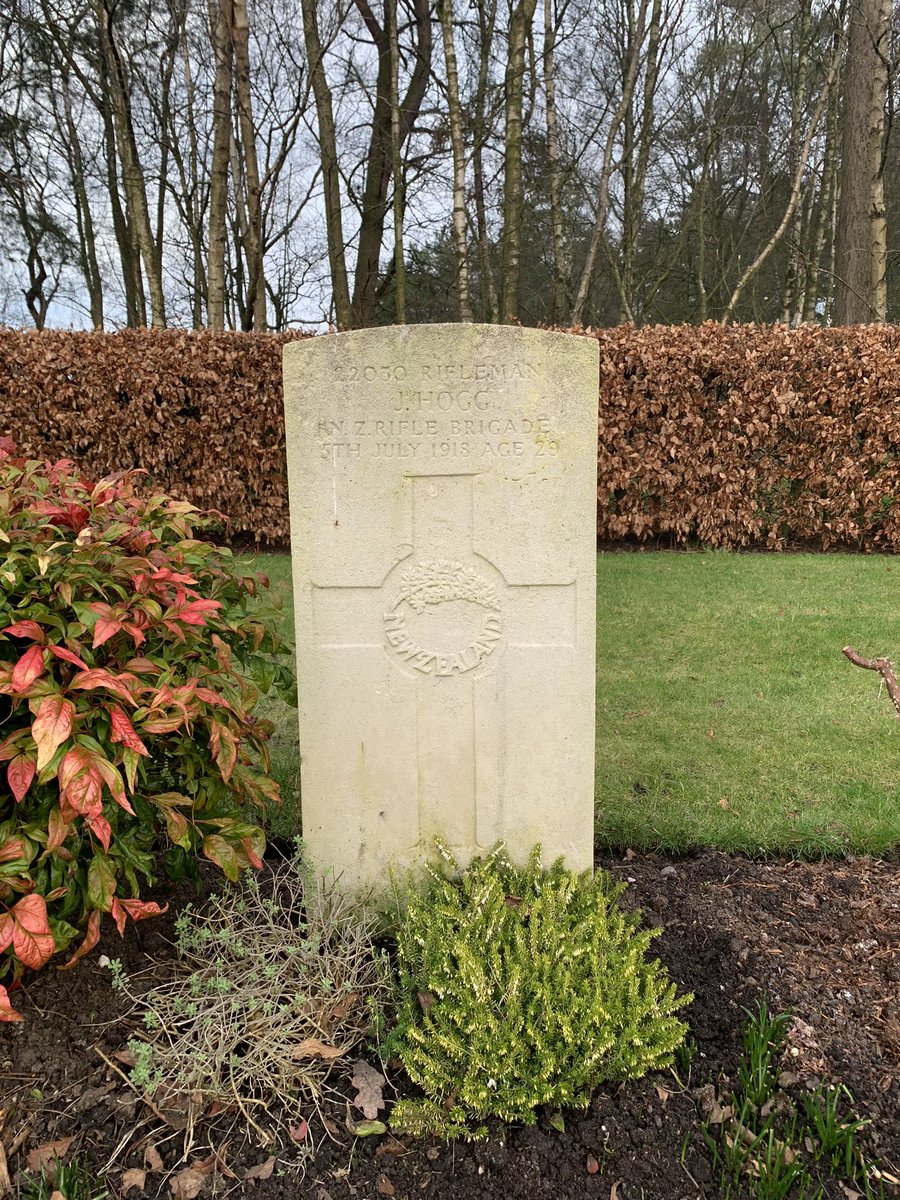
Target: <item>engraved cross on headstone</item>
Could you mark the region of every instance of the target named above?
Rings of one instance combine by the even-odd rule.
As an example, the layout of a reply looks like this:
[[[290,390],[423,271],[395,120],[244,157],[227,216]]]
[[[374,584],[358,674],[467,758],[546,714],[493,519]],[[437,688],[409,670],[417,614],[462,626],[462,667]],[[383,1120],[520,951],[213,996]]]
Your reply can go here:
[[[478,474],[407,475],[411,509],[412,542],[384,577],[363,586],[324,586],[313,581],[312,606],[315,645],[322,651],[365,650],[384,655],[414,691],[418,773],[418,829],[409,829],[411,847],[438,834],[452,845],[490,847],[503,833],[501,770],[504,718],[499,680],[506,655],[574,645],[576,589],[572,579],[541,579],[511,585],[477,548],[474,484]],[[451,809],[448,797],[466,798]]]

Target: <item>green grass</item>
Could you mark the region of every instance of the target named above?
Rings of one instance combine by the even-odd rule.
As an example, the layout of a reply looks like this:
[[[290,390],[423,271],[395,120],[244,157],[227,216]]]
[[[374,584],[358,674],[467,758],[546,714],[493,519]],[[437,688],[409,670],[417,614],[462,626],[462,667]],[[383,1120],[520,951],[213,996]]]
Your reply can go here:
[[[755,853],[770,851],[810,856],[851,851],[884,853],[900,845],[900,725],[875,673],[854,668],[840,653],[848,643],[866,657],[884,654],[900,658],[900,559],[843,555],[767,555],[710,553],[601,554],[598,581],[598,729],[597,762],[598,839],[610,845],[681,850],[698,844]]]
[[[900,725],[875,673],[854,668],[840,653],[848,643],[868,658],[882,653],[900,660],[900,559],[843,555],[774,555],[654,552],[601,554],[598,561],[597,838],[605,846],[681,851],[696,846],[808,856],[854,852],[887,853],[900,847]],[[275,820],[276,832],[289,836],[297,827],[298,750],[294,711],[267,701],[267,714],[279,723],[273,746],[273,771],[287,798]],[[289,559],[287,555],[259,555],[250,562],[270,576],[275,592],[283,597],[284,634],[294,640]]]

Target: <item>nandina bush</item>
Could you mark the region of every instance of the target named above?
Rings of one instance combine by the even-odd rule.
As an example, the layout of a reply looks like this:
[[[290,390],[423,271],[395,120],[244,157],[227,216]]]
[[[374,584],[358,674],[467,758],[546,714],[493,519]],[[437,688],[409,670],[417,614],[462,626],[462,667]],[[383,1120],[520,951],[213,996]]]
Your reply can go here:
[[[65,965],[70,967],[98,942],[102,914],[110,914],[122,933],[128,917],[138,920],[161,910],[141,897],[141,887],[154,882],[159,849],[171,876],[194,870],[197,856],[209,858],[233,881],[244,867],[261,865],[264,832],[241,812],[278,799],[278,786],[267,777],[269,724],[252,715],[258,696],[274,686],[289,695],[293,683],[275,627],[254,598],[266,579],[241,574],[229,552],[196,537],[214,519],[143,485],[142,472],[127,471],[91,484],[66,459],[53,464],[16,458],[13,443],[3,437],[0,441],[0,980],[18,981],[25,968],[37,969],[80,936],[80,943]],[[0,1020],[21,1020],[0,983]]]

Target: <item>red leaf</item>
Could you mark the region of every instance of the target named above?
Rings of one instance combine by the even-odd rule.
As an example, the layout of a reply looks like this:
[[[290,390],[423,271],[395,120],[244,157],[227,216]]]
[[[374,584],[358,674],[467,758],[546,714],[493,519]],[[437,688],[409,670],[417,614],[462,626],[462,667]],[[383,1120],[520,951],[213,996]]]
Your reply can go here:
[[[26,794],[36,773],[36,768],[34,755],[29,753],[22,753],[11,761],[7,770],[8,783],[17,803],[20,803]]]
[[[100,912],[93,910],[88,920],[86,935],[82,943],[71,957],[59,969],[66,970],[73,966],[98,943],[100,935]]]
[[[128,717],[119,705],[113,704],[106,707],[111,719],[112,729],[111,739],[113,743],[120,743],[142,755],[149,756],[149,752],[135,731]]]
[[[7,990],[4,986],[0,985],[0,1022],[20,1022],[24,1019],[21,1014],[12,1008]]]
[[[17,637],[28,637],[43,645],[45,641],[45,631],[35,622],[30,620],[26,620],[9,625],[0,632]]]
[[[31,732],[37,747],[37,767],[40,771],[52,758],[58,747],[69,738],[72,732],[75,708],[72,702],[58,693],[44,698],[41,702]]]
[[[95,668],[80,672],[74,677],[68,686],[70,690],[94,690],[98,688],[103,688],[132,704],[136,703],[127,685],[136,682],[136,677],[128,673],[123,673],[117,676],[102,668]]]
[[[44,965],[53,954],[55,947],[54,939],[48,923],[46,903],[43,897],[35,892],[25,897],[0,917],[0,950],[4,950],[11,944],[15,955],[23,965],[36,969]]]
[[[62,761],[58,774],[63,800],[72,811],[87,816],[97,816],[102,814],[102,777],[93,761],[95,757],[90,751],[80,746],[75,746],[67,752]]]
[[[123,781],[118,769],[111,763],[100,755],[94,755],[93,762],[95,768],[106,783],[116,802],[127,812],[131,815],[136,815],[127,798]]]
[[[108,852],[111,838],[111,827],[106,818],[101,815],[91,816],[88,820],[88,824],[103,846],[105,852]]]
[[[233,706],[226,700],[216,692],[208,688],[200,686],[196,688],[195,696],[211,706],[219,707],[234,712]]]
[[[48,648],[52,654],[61,659],[69,662],[84,670],[89,670],[88,666],[78,655],[66,648],[58,645],[51,645]]]
[[[176,612],[168,614],[185,624],[199,626],[205,626],[204,614],[212,614],[222,607],[221,601],[199,599],[189,603]]]
[[[52,852],[60,847],[65,842],[72,824],[64,819],[59,806],[54,806],[50,813],[48,820],[48,839],[46,847],[47,852]]]
[[[143,901],[136,899],[120,899],[117,904],[135,921],[146,919],[155,916],[164,914],[168,909],[168,905],[161,906],[155,902]]]
[[[25,691],[42,673],[44,669],[43,656],[43,649],[39,646],[32,646],[23,654],[14,667],[11,680],[13,691],[21,693]]]
[[[15,861],[23,857],[25,853],[25,843],[23,839],[19,838],[10,838],[0,846],[0,863]]]
[[[100,602],[94,602],[89,605],[90,609],[100,616],[94,627],[92,648],[95,649],[107,641],[122,629],[122,621],[114,614],[114,610],[110,606]]]

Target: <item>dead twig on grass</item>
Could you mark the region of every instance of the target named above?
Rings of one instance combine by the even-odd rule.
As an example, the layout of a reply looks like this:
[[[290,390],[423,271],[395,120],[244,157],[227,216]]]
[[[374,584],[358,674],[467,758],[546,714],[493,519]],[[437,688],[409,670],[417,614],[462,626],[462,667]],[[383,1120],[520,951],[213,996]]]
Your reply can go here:
[[[900,686],[894,672],[891,660],[884,657],[878,657],[870,660],[862,657],[854,648],[848,646],[843,648],[842,652],[849,661],[860,668],[874,670],[880,673],[888,693],[896,711],[896,715],[900,718]]]

